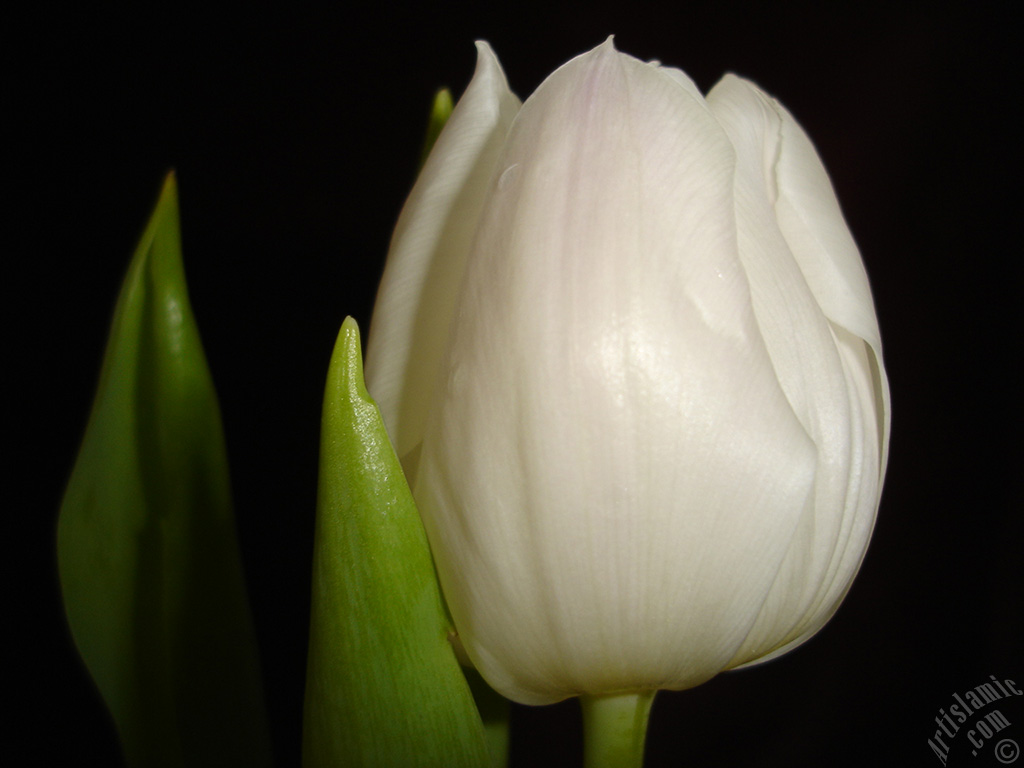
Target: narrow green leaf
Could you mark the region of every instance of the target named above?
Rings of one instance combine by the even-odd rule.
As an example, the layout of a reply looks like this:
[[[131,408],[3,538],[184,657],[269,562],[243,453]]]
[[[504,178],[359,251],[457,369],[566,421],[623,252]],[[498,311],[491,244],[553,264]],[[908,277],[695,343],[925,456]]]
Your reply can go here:
[[[485,737],[491,757],[491,768],[507,768],[510,737],[509,731],[510,702],[490,687],[475,668],[463,668],[483,724]]]
[[[446,87],[436,93],[428,121],[428,125],[424,143],[421,153],[420,164],[421,169],[437,139],[448,120],[453,110],[453,103],[451,93]]]
[[[351,317],[344,322],[330,363],[323,412],[318,503],[313,569],[311,626],[307,674],[303,755],[305,768],[333,768],[337,766],[404,766],[484,767],[489,761],[480,718],[449,641],[450,626],[446,618],[424,529],[376,405],[365,391],[358,329]]]
[[[60,580],[71,634],[114,719],[129,766],[269,766],[270,750],[257,656],[234,526],[225,447],[216,397],[189,302],[181,256],[176,182],[170,174],[130,265],[118,299],[93,407],[61,507],[57,535]]]

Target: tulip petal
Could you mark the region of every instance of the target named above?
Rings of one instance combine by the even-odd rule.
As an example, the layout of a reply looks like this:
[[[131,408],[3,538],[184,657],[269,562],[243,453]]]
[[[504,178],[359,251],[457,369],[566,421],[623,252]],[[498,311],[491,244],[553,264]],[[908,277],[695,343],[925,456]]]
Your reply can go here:
[[[610,40],[559,69],[487,141],[487,161],[462,172],[437,221],[415,192],[403,215],[436,235],[455,220],[461,238],[410,238],[400,223],[388,268],[406,277],[385,277],[377,315],[393,325],[392,337],[370,336],[382,348],[379,398],[411,480],[462,645],[489,684],[511,699],[537,705],[569,696],[696,686],[719,671],[776,656],[810,637],[833,614],[860,565],[877,511],[889,431],[888,393],[874,312],[863,266],[813,146],[789,114],[750,83],[728,75],[705,100],[684,72],[618,54]],[[424,190],[447,184],[444,166],[425,173]],[[454,141],[438,155],[459,156]]]
[[[778,209],[787,206],[779,189],[780,166],[794,123],[787,124],[776,103],[746,81],[728,75],[708,96],[709,105],[729,135],[737,153],[736,196],[737,222],[742,258],[750,282],[755,313],[780,382],[794,410],[818,448],[814,504],[806,510],[760,616],[732,665],[756,660],[781,647],[790,647],[810,637],[831,616],[852,580],[870,536],[878,501],[882,439],[880,416],[884,405],[876,400],[871,346],[831,317],[811,277],[821,281],[821,272],[807,272],[808,263],[831,264],[819,238],[813,242],[782,225]],[[869,317],[877,339],[877,327],[865,279],[862,292],[845,298],[840,312],[853,319]],[[848,234],[843,238],[836,230],[845,228],[836,206],[832,240],[852,248],[857,267],[861,262]],[[828,181],[818,161],[818,178]],[[840,279],[833,269],[827,280]]]
[[[507,697],[526,703],[549,703],[573,694],[644,688],[686,688],[705,680],[729,664],[747,637],[812,496],[816,448],[786,400],[761,337],[736,237],[732,184],[735,156],[729,141],[704,102],[663,71],[616,52],[609,42],[563,66],[525,103],[510,132],[472,249],[437,402],[425,437],[416,492],[452,613],[467,651],[489,682]]]
[[[781,147],[776,168],[779,197],[776,212],[780,226],[817,300],[829,320],[867,342],[871,351],[873,399],[878,403],[877,426],[881,448],[879,488],[884,480],[891,422],[890,393],[883,363],[879,328],[866,272],[861,257],[843,217],[828,175],[809,137],[786,109],[772,98],[770,102],[781,118]]]
[[[826,316],[833,322],[866,341],[873,353],[871,364],[879,369],[873,374],[875,397],[883,405],[879,410],[880,441],[883,449],[881,465],[883,474],[886,464],[890,425],[889,389],[883,366],[880,335],[869,284],[861,256],[844,219],[826,170],[809,137],[784,106],[764,93],[753,84],[728,74],[719,86],[739,83],[751,90],[778,116],[779,145],[774,170],[777,199],[775,210],[778,223],[811,290]],[[710,104],[714,101],[714,88],[708,97]]]
[[[375,306],[367,353],[366,376],[368,387],[378,403],[397,452],[410,473],[410,458],[421,440],[432,391],[429,382],[435,381],[469,248],[482,205],[484,193],[509,126],[521,103],[510,91],[498,60],[487,44],[480,41],[475,75],[437,140],[398,220]]]

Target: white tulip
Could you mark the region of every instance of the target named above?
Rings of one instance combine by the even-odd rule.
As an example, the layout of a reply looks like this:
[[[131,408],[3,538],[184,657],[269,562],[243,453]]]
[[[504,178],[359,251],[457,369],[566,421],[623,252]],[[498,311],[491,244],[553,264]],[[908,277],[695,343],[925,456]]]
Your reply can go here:
[[[556,70],[523,105],[512,95],[492,49],[479,42],[477,71],[431,153],[398,221],[373,318],[365,374],[414,489],[450,610],[467,655],[493,687],[515,701],[540,705],[575,695],[693,687],[724,670],[776,656],[804,642],[828,621],[850,586],[867,547],[879,502],[889,434],[889,401],[877,323],[865,271],[820,160],[806,135],[784,108],[746,80],[728,74],[705,98],[683,72],[619,54],[610,40]]]

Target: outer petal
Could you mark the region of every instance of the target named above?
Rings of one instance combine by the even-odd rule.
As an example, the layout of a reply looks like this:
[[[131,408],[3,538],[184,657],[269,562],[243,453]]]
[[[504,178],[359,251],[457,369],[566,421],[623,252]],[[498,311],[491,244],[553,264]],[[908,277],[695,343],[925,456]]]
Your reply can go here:
[[[781,391],[754,316],[733,222],[733,149],[704,103],[659,69],[618,53],[608,43],[562,67],[527,101],[512,127],[472,250],[433,413],[425,437],[416,493],[451,610],[470,657],[492,685],[518,702],[545,703],[576,694],[640,688],[686,688],[707,679],[729,664],[748,635],[812,496],[816,449]]]
[[[870,347],[870,363],[878,369],[873,373],[875,398],[878,403],[880,441],[882,446],[882,473],[886,465],[891,414],[888,384],[884,369],[879,329],[869,285],[862,259],[843,217],[828,175],[809,137],[786,109],[751,83],[729,74],[722,82],[739,81],[758,95],[779,117],[779,143],[774,175],[777,191],[776,214],[780,227],[812,291],[826,316],[835,324],[864,340]]]
[[[838,211],[825,173],[803,134],[775,102],[748,83],[729,75],[709,94],[708,103],[728,133],[738,155],[735,189],[740,250],[750,283],[755,312],[777,375],[789,401],[818,449],[814,504],[804,515],[763,609],[732,665],[758,659],[808,639],[831,616],[852,581],[868,543],[879,499],[884,405],[876,395],[874,352],[865,339],[836,320],[837,314],[877,340],[877,325],[860,259]],[[826,185],[816,193],[831,200],[834,207],[813,212],[824,217],[818,238],[793,227],[792,206],[780,188],[782,178],[808,195],[807,185]],[[799,132],[801,165],[784,162],[794,130]],[[847,295],[821,282],[840,281],[852,287]]]
[[[478,57],[475,75],[438,139],[398,219],[377,298],[369,338],[366,365],[366,386],[378,403],[397,452],[409,472],[415,463],[415,450],[421,440],[432,391],[470,245],[483,202],[502,144],[521,102],[510,91],[497,58],[485,42],[477,42]]]
[[[768,100],[781,119],[780,137],[782,141],[776,168],[778,199],[776,210],[780,227],[825,314],[832,322],[865,341],[869,347],[869,363],[873,367],[872,380],[881,448],[879,488],[884,480],[891,422],[890,393],[882,358],[881,340],[867,276],[859,252],[847,227],[825,169],[808,136],[785,108],[774,99]]]

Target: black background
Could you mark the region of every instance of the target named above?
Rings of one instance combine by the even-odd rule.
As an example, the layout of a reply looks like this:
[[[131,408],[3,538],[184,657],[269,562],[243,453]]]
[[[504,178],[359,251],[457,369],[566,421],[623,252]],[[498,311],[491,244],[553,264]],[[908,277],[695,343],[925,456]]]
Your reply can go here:
[[[279,766],[298,765],[320,400],[330,349],[346,313],[366,328],[391,228],[415,174],[426,114],[435,88],[447,84],[460,94],[474,69],[476,37],[491,41],[516,92],[524,99],[558,65],[615,33],[619,50],[684,68],[705,91],[728,69],[751,78],[782,100],[813,137],[829,171],[873,283],[893,399],[892,459],[874,538],[858,580],[832,623],[801,649],[765,666],[727,674],[691,691],[658,695],[648,741],[650,766],[938,765],[925,742],[952,696],[996,676],[1021,683],[1021,593],[1020,282],[1019,86],[1013,26],[994,6],[947,3],[879,6],[808,3],[506,4],[370,5],[353,10],[260,9],[87,12],[46,6],[6,27],[3,123],[7,126],[5,232],[8,381],[4,434],[10,446],[6,535],[9,605],[7,675],[28,673],[5,694],[18,705],[1,749],[17,764],[60,765],[73,757],[115,766],[119,758],[113,730],[69,641],[57,589],[53,534],[58,504],[82,432],[120,279],[168,168],[178,169],[189,288],[225,416],[240,536],[261,648]],[[579,765],[581,730],[573,701],[551,707],[514,709],[513,765]],[[983,765],[989,753],[971,759],[960,735],[951,765]],[[1024,710],[1015,702],[1008,734],[1024,745]]]

